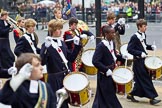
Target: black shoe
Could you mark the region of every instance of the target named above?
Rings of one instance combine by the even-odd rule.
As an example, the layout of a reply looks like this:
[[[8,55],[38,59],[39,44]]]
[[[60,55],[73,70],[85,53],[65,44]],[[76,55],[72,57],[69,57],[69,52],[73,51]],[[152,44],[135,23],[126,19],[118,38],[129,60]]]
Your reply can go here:
[[[153,105],[157,104],[158,103],[162,101],[160,100],[152,99],[151,101],[150,99],[150,104]]]
[[[140,102],[134,98],[135,97],[131,95],[127,95],[127,99],[131,100],[133,102]]]

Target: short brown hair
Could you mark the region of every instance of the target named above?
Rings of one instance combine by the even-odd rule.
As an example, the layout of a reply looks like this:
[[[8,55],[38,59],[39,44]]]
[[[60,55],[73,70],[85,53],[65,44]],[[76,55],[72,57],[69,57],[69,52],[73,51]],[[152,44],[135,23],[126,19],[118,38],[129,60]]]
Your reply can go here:
[[[37,23],[34,19],[30,18],[26,20],[25,21],[25,27],[26,29],[30,27],[35,27]]]
[[[16,69],[17,67],[18,71],[27,63],[33,64],[32,63],[33,58],[35,58],[39,60],[40,61],[41,61],[40,57],[39,57],[36,55],[32,53],[22,53],[17,59],[16,64],[15,62]]]
[[[109,12],[111,13],[108,13],[107,18],[107,20],[110,20],[116,18],[115,14],[113,12]]]
[[[138,28],[143,26],[141,25],[147,25],[147,21],[143,19],[140,19],[136,21],[137,28],[140,29]]]
[[[78,19],[73,17],[72,16],[69,20],[69,26],[70,26],[75,23],[78,24]]]
[[[48,24],[48,27],[49,33],[55,32],[57,29],[62,29],[63,27],[63,22],[60,21],[60,20],[52,19],[54,20],[50,20]]]

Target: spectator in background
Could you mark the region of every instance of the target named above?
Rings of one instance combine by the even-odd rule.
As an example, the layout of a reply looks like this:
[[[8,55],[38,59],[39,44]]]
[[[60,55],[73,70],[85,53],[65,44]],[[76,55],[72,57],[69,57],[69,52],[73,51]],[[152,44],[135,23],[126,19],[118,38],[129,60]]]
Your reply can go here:
[[[37,5],[33,5],[31,13],[31,18],[33,18],[37,23],[38,21],[38,14]],[[36,26],[36,27],[38,31],[38,22]]]
[[[47,24],[46,21],[47,21],[46,14],[47,16],[46,6],[44,5],[40,5],[39,14],[41,19],[42,25],[42,30],[45,28],[47,28]]]
[[[63,18],[66,20],[70,19],[72,17],[76,17],[76,8],[70,5],[72,4],[68,3],[67,2],[66,0],[64,3],[65,7],[63,9]]]

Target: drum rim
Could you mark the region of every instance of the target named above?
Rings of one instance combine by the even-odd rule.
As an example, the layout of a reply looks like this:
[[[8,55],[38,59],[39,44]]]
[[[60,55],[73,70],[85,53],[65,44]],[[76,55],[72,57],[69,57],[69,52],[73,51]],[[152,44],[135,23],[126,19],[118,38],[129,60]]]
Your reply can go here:
[[[159,58],[160,60],[162,59],[158,56],[148,56],[147,58],[146,56],[144,63],[146,67],[147,68],[151,70],[156,70],[161,68],[162,66],[162,65],[158,68],[157,69],[153,69],[148,67],[145,62],[146,62],[146,59],[153,57]]]
[[[73,93],[78,93],[78,92],[83,90],[89,87],[90,83],[86,74],[82,72],[71,72],[65,76],[63,80],[63,85],[66,90]],[[64,83],[66,78],[71,75],[73,74],[81,74],[83,75],[87,78],[88,84],[85,86],[86,87],[78,91],[73,91],[66,88]]]
[[[112,74],[112,78],[115,83],[122,85],[128,84],[129,82],[133,80],[134,73],[133,72],[130,68],[123,66],[118,66],[120,67],[116,67],[113,71]],[[129,70],[130,70],[130,71],[132,74],[132,80],[131,80],[127,83],[120,83],[114,80],[113,76],[113,72],[118,69],[120,68],[125,68]]]

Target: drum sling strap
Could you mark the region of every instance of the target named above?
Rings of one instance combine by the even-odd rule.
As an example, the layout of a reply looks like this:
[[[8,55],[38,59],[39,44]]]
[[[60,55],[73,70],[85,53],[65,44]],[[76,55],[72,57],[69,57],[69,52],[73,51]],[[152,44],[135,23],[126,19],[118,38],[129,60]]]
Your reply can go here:
[[[37,82],[39,83],[39,97],[37,103],[34,108],[46,108],[48,99],[47,89],[45,83],[41,81]]]
[[[108,41],[104,40],[102,40],[103,44],[107,47],[111,54],[114,60],[114,62],[116,62],[116,58],[117,59],[115,55],[113,45],[109,45]],[[111,46],[113,47],[110,47]]]
[[[140,35],[137,31],[135,34],[140,41],[146,53],[147,53],[146,47],[147,47],[144,41],[145,37],[144,33],[141,33],[144,35]]]
[[[68,70],[69,73],[70,70],[67,63],[68,63],[67,59],[66,59],[64,54],[63,53],[63,52],[56,42],[52,41],[51,40],[52,47],[55,48],[58,53],[62,59],[65,64],[65,65]]]
[[[27,34],[22,35],[26,38],[30,45],[35,55],[36,53],[37,55],[36,49],[33,42]]]

